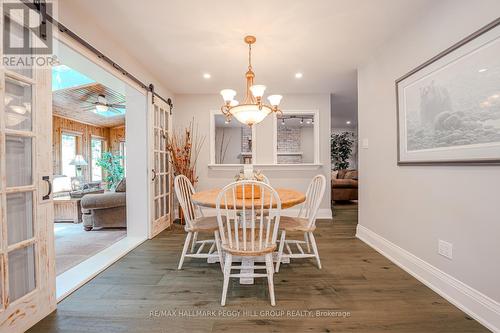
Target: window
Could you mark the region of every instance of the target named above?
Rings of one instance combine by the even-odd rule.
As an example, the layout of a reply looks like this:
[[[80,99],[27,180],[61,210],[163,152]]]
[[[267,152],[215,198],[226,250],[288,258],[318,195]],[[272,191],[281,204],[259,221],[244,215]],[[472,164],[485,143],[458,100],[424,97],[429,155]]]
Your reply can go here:
[[[281,115],[277,116],[275,129],[276,131],[276,156],[275,160],[277,164],[308,164],[319,163],[318,148],[318,116],[316,112],[285,112]]]
[[[70,164],[74,159],[77,153],[77,135],[63,133],[61,139],[61,171],[63,175],[70,177],[76,177],[76,167]]]
[[[125,161],[126,157],[126,145],[125,141],[120,141],[119,150],[120,156],[122,156],[121,164],[124,170],[124,176],[126,176],[126,165]]]
[[[225,116],[219,113],[212,112],[211,148],[212,152],[211,161],[212,164],[251,164],[253,160],[253,129],[241,123],[234,119],[227,123]]]
[[[91,181],[101,181],[102,179],[102,169],[101,167],[97,165],[97,162],[102,156],[104,146],[104,142],[102,139],[98,138],[92,138],[91,141]]]
[[[243,164],[253,164],[257,166],[286,165],[303,165],[307,168],[315,168],[320,166],[319,117],[319,110],[284,110],[282,114],[268,116],[263,122],[251,127],[241,123],[234,119],[228,122],[222,112],[213,110],[210,114],[210,166],[216,168],[220,166],[224,168],[237,167]]]

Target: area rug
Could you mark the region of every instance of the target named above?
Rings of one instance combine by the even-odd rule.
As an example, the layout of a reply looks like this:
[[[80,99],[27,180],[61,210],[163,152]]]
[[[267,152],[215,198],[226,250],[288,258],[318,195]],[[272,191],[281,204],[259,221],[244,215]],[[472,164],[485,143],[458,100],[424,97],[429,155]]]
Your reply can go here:
[[[59,275],[89,258],[113,244],[126,236],[126,229],[121,228],[111,229],[105,229],[93,231],[83,231],[83,224],[65,223],[54,223],[55,239],[56,265],[56,274]]]

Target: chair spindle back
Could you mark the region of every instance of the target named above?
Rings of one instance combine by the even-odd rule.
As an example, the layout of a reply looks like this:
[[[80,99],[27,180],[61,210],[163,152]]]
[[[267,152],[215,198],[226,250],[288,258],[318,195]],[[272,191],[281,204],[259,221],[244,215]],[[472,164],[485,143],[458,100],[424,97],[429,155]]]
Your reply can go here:
[[[263,182],[252,180],[245,180],[232,183],[223,188],[219,194],[216,200],[217,217],[222,244],[230,249],[242,252],[253,252],[262,250],[271,246],[275,246],[277,237],[281,208],[281,201],[276,191],[270,186]],[[241,191],[241,199],[238,199],[238,191]]]
[[[309,226],[312,226],[315,222],[317,213],[323,197],[325,192],[326,184],[326,179],[324,175],[316,175],[311,181],[308,187],[306,194],[306,200],[301,207],[299,213],[298,218],[305,218],[309,220]]]

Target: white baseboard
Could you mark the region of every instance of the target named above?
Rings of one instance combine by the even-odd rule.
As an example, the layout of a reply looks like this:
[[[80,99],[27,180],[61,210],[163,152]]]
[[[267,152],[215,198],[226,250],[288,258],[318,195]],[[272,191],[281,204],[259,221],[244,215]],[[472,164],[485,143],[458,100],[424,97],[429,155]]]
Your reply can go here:
[[[317,219],[332,219],[332,213],[331,209],[328,209],[320,208],[318,212]],[[295,217],[299,214],[299,209],[297,208],[290,208],[292,209],[288,209],[282,210],[282,215],[284,216],[288,216]],[[203,208],[203,214],[206,216],[216,216],[216,209],[212,208]]]
[[[487,296],[419,258],[363,226],[358,224],[357,229],[356,237],[364,242],[407,272],[483,325],[494,332],[500,332],[500,303]]]

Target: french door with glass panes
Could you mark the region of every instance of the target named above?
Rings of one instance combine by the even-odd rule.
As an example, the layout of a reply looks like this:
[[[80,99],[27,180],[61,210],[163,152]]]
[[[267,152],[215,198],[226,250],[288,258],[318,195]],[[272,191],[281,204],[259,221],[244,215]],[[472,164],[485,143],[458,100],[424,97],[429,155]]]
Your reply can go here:
[[[12,71],[0,67],[0,332],[23,332],[51,312],[56,308],[55,287],[55,264],[53,222],[53,209],[51,197],[52,154],[51,93],[50,86],[51,78],[49,69],[24,69]]]
[[[152,238],[169,226],[172,222],[172,169],[167,149],[167,138],[172,129],[170,109],[166,102],[158,98],[154,98],[150,95],[151,107],[149,113],[150,150],[151,180],[151,205],[150,214],[151,218],[149,232],[149,237]]]

